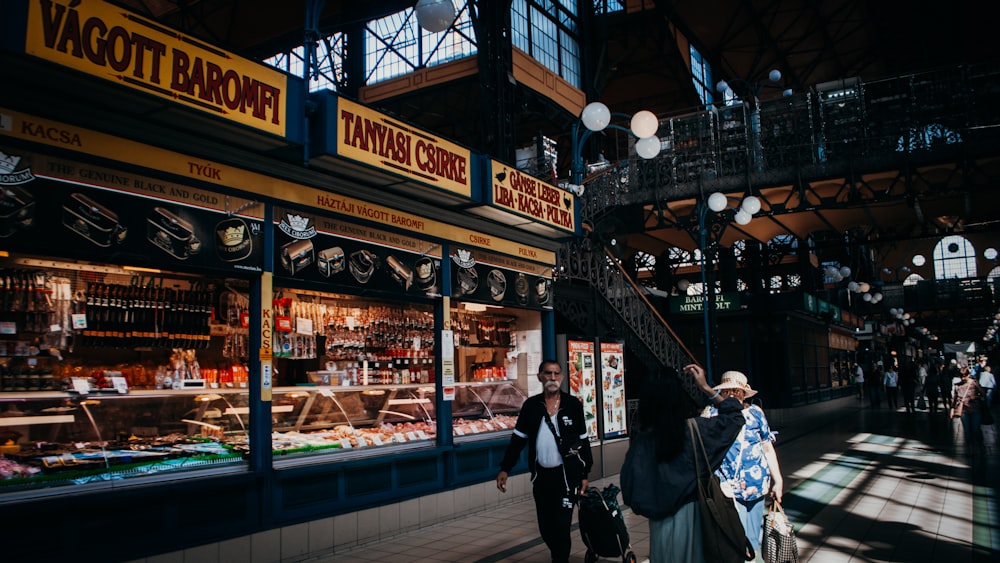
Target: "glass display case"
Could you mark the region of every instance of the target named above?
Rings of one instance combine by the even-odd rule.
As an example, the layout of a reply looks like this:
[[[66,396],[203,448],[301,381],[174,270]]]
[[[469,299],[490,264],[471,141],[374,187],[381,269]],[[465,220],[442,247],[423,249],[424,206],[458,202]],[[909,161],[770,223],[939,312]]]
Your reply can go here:
[[[275,453],[281,455],[304,453],[333,453],[384,446],[433,442],[436,433],[435,410],[435,394],[433,385],[385,385],[307,386],[275,389],[272,407],[273,433],[272,445]]]
[[[399,385],[307,386],[275,389],[272,407],[273,429],[272,444],[277,455],[305,453],[345,453],[350,450],[407,444],[432,443],[437,434],[436,393],[434,385],[403,384]],[[526,396],[512,381],[472,384],[458,384],[452,404],[453,432],[454,436],[481,436],[511,430]]]
[[[453,404],[453,436],[479,436],[491,433],[509,431],[514,428],[518,415],[527,395],[512,382],[498,382],[500,383],[457,384]]]
[[[27,488],[82,484],[222,465],[245,465],[248,443],[247,425],[248,401],[247,338],[245,280],[204,277],[146,269],[142,271],[114,265],[11,255],[0,259],[0,493]]]
[[[202,468],[246,469],[250,455],[249,330],[248,281],[236,279],[216,279],[161,272],[146,277],[118,266],[26,258],[0,260],[0,493],[156,476]],[[539,312],[496,307],[481,311],[462,307],[454,312],[456,376],[443,398],[438,396],[435,349],[438,332],[432,303],[392,302],[341,295],[282,289],[275,291],[275,377],[270,418],[272,454],[285,459],[327,453],[337,460],[349,452],[367,452],[433,445],[438,431],[437,406],[440,400],[452,401],[452,434],[461,441],[495,437],[510,431],[534,380],[527,357],[539,355],[541,336]]]
[[[83,394],[46,391],[30,393],[0,393],[0,492],[30,488],[83,484],[199,468],[244,464],[247,452],[246,407],[248,393],[244,390],[222,390],[207,393],[203,390],[171,390],[149,391],[133,390],[125,394],[112,391]]]

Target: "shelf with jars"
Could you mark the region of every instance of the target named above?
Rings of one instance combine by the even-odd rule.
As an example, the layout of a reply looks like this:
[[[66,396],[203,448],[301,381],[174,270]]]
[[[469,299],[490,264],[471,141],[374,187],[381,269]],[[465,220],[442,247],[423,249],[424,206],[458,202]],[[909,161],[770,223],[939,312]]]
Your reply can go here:
[[[461,382],[484,383],[516,379],[517,374],[509,372],[512,357],[516,355],[518,332],[519,315],[525,319],[524,323],[531,323],[530,318],[539,316],[535,312],[495,308],[478,308],[473,305],[472,309],[465,307],[451,311],[451,320],[455,335],[457,371],[456,380]]]
[[[343,386],[433,384],[435,380],[434,345],[435,339],[432,306],[412,303],[396,303],[335,294],[300,290],[280,290],[274,295],[275,319],[274,340],[278,367],[294,374],[281,378],[281,384],[314,384]],[[302,360],[305,371],[301,373],[297,366],[287,360]]]

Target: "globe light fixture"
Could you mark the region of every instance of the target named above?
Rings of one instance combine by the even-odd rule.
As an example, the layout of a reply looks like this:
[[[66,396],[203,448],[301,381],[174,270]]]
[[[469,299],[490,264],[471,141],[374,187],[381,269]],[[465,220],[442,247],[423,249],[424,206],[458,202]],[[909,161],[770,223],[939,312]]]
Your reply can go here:
[[[600,102],[592,102],[585,107],[581,113],[581,119],[585,127],[591,131],[600,131],[606,128],[610,123],[611,113],[608,107],[604,104]]]
[[[625,131],[636,138],[635,149],[637,155],[644,159],[651,159],[657,156],[661,149],[661,143],[657,134],[659,127],[659,121],[655,114],[647,110],[642,110],[631,116],[620,114],[613,114],[603,102],[591,102],[584,107],[580,115],[579,122],[573,124],[572,148],[572,184],[582,184],[585,167],[581,153],[585,141],[591,134],[610,128]],[[610,123],[614,116],[629,118],[629,128]],[[577,124],[581,122],[586,130],[578,134]]]
[[[753,215],[760,211],[761,207],[760,199],[753,195],[745,197],[741,204],[741,210],[745,212],[750,215]]]
[[[416,13],[418,23],[420,27],[432,33],[437,33],[446,30],[453,22],[456,16],[456,12],[452,0],[419,0],[414,9]]]
[[[661,147],[659,138],[655,136],[649,136],[638,140],[635,145],[636,152],[641,158],[648,159],[654,158],[660,151]]]
[[[655,135],[659,127],[659,122],[654,113],[647,110],[642,110],[633,115],[630,122],[631,131],[640,139],[651,137]]]
[[[698,218],[700,262],[703,300],[702,306],[705,340],[705,369],[707,378],[710,383],[713,375],[713,356],[716,338],[713,319],[715,307],[715,293],[714,282],[709,280],[709,270],[720,238],[729,219],[741,226],[749,224],[754,214],[761,209],[761,201],[755,196],[746,196],[738,207],[730,208],[728,196],[720,192],[714,192],[696,204],[696,213]],[[722,227],[709,229],[710,222]],[[709,212],[716,214],[711,220],[708,216]],[[725,213],[731,209],[735,211],[731,214]],[[711,230],[712,236],[710,240],[709,234]]]
[[[725,209],[728,203],[726,196],[720,192],[713,192],[708,198],[708,208],[717,213]]]

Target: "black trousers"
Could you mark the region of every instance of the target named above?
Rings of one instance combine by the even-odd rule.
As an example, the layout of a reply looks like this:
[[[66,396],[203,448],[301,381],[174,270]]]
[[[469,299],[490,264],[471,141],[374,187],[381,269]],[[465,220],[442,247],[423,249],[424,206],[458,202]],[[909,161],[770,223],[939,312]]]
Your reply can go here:
[[[550,551],[553,563],[567,563],[571,548],[571,523],[575,500],[568,490],[562,466],[549,469],[538,467],[536,477],[533,484],[533,492],[540,535]]]

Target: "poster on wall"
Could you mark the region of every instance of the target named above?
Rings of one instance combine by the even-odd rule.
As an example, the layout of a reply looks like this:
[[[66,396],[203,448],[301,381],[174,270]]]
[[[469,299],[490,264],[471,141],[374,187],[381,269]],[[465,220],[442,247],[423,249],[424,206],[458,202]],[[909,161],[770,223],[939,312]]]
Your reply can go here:
[[[600,353],[603,424],[604,439],[620,436],[626,434],[627,408],[625,397],[624,367],[624,342],[600,342]]]
[[[567,360],[569,388],[572,395],[580,399],[583,404],[585,419],[590,440],[595,441],[599,438],[598,431],[598,406],[596,393],[595,360],[595,343],[591,340],[567,340]]]
[[[358,288],[413,295],[438,296],[441,290],[441,246],[437,244],[298,210],[276,208],[274,213],[275,231],[275,274],[293,278]]]
[[[261,271],[263,260],[263,204],[144,176],[98,166],[27,154],[0,147],[0,239],[7,250],[44,255],[57,255],[95,261],[110,260],[124,264],[159,267],[191,266],[221,270]]]

